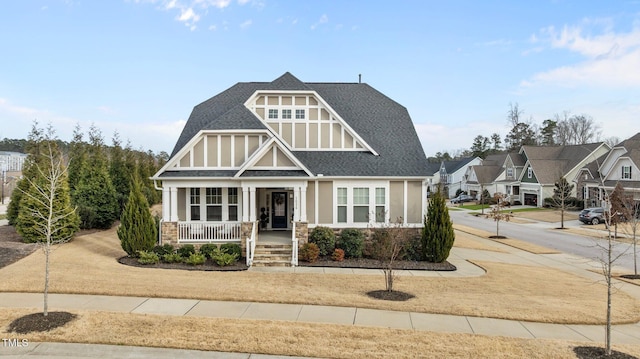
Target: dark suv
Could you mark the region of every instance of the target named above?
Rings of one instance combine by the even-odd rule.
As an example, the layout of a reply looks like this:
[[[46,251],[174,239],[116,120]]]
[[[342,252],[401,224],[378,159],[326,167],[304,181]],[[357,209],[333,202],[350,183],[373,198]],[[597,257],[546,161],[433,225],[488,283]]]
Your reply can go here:
[[[581,211],[579,215],[579,220],[586,224],[591,224],[596,225],[604,222],[604,209],[600,207],[594,207],[592,208],[588,208]]]

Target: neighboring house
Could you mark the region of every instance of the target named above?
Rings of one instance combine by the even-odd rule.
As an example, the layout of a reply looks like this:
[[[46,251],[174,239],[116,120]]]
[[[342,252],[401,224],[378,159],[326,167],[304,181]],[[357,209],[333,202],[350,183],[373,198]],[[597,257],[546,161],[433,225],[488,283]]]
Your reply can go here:
[[[618,182],[621,183],[626,193],[633,195],[634,200],[640,200],[640,133],[635,135],[613,147],[606,156],[600,163],[599,172],[603,178],[599,188],[609,193],[613,190]],[[602,197],[602,191],[593,202],[598,202]]]
[[[483,191],[487,190],[492,197],[497,191],[498,193],[496,182],[505,178],[505,162],[508,156],[507,152],[500,154],[495,154],[487,156],[480,165],[469,166],[466,173],[468,193],[469,194],[479,199]]]
[[[482,164],[482,159],[478,157],[469,157],[453,161],[442,161],[439,170],[439,178],[438,183],[441,187],[445,195],[449,198],[455,198],[457,190],[468,191],[466,174],[469,167]]]
[[[405,226],[420,227],[426,210],[428,167],[424,152],[406,108],[364,83],[303,83],[288,72],[272,82],[255,82],[239,83],[196,106],[193,110],[165,166],[151,178],[163,189],[161,241],[167,243],[237,242],[245,246],[249,257],[263,234],[284,235],[292,249],[291,263],[295,265],[298,245],[307,241],[309,231],[316,226],[328,226],[338,231],[344,228],[373,228],[387,225],[400,219]]]
[[[427,195],[433,192],[437,192],[438,190],[440,179],[440,163],[428,162],[426,170],[428,175],[427,180]]]
[[[571,184],[575,184],[582,173],[584,177],[584,168],[609,151],[609,146],[603,142],[580,145],[552,146],[522,146],[519,152],[520,156],[526,161],[519,177],[519,199],[523,204],[541,207],[545,198],[552,197],[556,182],[563,176]],[[577,196],[576,185],[572,191],[572,196]]]
[[[21,172],[25,162],[27,158],[27,154],[15,152],[4,151],[0,151],[0,170],[7,172]]]

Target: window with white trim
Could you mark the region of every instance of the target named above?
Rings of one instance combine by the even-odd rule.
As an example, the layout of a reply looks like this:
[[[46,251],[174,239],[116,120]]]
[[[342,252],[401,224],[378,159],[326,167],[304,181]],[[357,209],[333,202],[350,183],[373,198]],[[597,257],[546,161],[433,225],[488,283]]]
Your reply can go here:
[[[375,202],[376,208],[375,206],[376,223],[385,223],[386,216],[385,197],[386,199],[385,192],[385,188],[377,187],[375,190]]]
[[[347,199],[348,201],[347,192],[347,188],[341,187],[337,189],[337,223],[347,223]]]
[[[268,118],[271,119],[278,119],[278,109],[269,109],[268,112]]]
[[[305,109],[296,109],[295,112],[295,118],[298,119],[304,119],[306,118],[305,113],[306,113]]]
[[[506,177],[509,178],[513,178],[514,176],[513,172],[513,168],[512,167],[508,167],[506,170]]]
[[[190,191],[190,220],[195,221],[201,220],[200,219],[200,188],[191,188]]]
[[[238,221],[238,188],[228,188],[228,217],[229,221]]]
[[[631,166],[622,166],[622,173],[621,178],[624,179],[630,179],[632,178],[631,173]]]
[[[206,188],[206,215],[207,221],[222,221],[222,188]]]
[[[290,109],[283,109],[282,112],[282,119],[291,119],[292,117],[292,110]]]
[[[530,166],[527,170],[527,176],[528,178],[532,178],[533,176],[533,172],[531,167]]]
[[[357,188],[353,188],[353,222],[358,223],[365,223],[369,221],[369,188],[365,187],[359,187]]]

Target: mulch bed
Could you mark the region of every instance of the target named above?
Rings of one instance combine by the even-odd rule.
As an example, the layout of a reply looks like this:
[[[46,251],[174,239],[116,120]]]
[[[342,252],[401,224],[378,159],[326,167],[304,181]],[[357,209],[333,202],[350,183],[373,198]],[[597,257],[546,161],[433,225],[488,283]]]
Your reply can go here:
[[[21,259],[32,253],[37,249],[37,245],[33,243],[23,243],[20,235],[18,234],[13,226],[5,225],[0,227],[0,269]]]
[[[51,330],[65,325],[77,317],[76,315],[68,312],[48,312],[47,317],[41,312],[39,313],[35,313],[20,317],[11,322],[8,327],[8,331],[20,334],[25,334],[33,332],[42,332]]]
[[[573,349],[574,352],[579,359],[638,359],[637,357],[628,354],[613,350],[610,356],[607,356],[604,348],[599,347],[587,346],[580,346]]]
[[[640,274],[637,275],[633,274],[626,274],[624,275],[620,275],[620,277],[627,279],[635,280],[640,279]]]
[[[349,258],[342,261],[335,261],[328,257],[324,258],[324,257],[313,263],[299,261],[299,266],[314,267],[328,267],[349,268],[372,269],[381,269],[383,264],[378,260],[366,258]],[[414,270],[437,271],[454,271],[458,268],[446,261],[441,263],[434,263],[423,261],[403,261],[394,261],[393,269],[402,270]]]
[[[118,263],[136,267],[170,269],[186,270],[199,271],[240,271],[247,270],[246,261],[244,258],[240,258],[236,263],[222,267],[216,264],[209,259],[202,265],[191,265],[184,263],[166,263],[162,262],[155,264],[143,264],[139,263],[137,258],[125,256],[118,259]]]
[[[409,293],[393,290],[395,291],[377,290],[375,291],[366,292],[368,296],[373,298],[378,299],[390,301],[406,301],[410,299],[416,297]]]

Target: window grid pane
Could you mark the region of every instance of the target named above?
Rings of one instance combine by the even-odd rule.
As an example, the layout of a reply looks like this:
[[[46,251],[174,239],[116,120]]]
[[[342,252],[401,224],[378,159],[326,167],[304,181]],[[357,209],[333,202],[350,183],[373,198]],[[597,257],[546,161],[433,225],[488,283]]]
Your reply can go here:
[[[376,188],[376,204],[379,205],[384,205],[385,203],[385,188]]]
[[[213,204],[222,204],[222,189],[220,188],[207,188],[206,191],[206,204],[210,205]]]
[[[269,109],[268,114],[268,118],[271,119],[277,119],[278,117],[278,109]]]
[[[237,221],[238,219],[238,206],[234,205],[230,205],[228,208],[229,214],[229,221]]]
[[[285,119],[291,119],[292,117],[292,110],[290,109],[283,109],[282,112],[282,118]]]
[[[236,188],[228,188],[228,202],[230,205],[233,204],[238,204],[238,189]]]
[[[193,204],[200,204],[200,188],[191,188],[190,191],[190,203]]]
[[[353,209],[353,221],[356,223],[368,222],[369,213],[369,209],[368,206],[354,206]]]
[[[337,222],[340,223],[346,223],[347,221],[347,207],[345,206],[338,206],[337,218]]]
[[[353,196],[354,202],[353,200],[354,205],[368,205],[369,203],[369,188],[354,188],[353,191]]]
[[[338,205],[346,205],[347,203],[347,188],[338,188],[337,191],[337,201]]]
[[[296,119],[305,119],[305,110],[303,109],[296,109],[295,114],[296,112]]]

